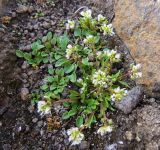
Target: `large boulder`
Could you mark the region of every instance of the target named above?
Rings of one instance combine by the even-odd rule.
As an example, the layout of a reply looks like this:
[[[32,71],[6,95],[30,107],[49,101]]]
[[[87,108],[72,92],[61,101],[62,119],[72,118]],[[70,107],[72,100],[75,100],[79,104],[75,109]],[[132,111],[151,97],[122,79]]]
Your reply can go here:
[[[160,90],[156,90],[160,88],[156,86],[158,85],[160,86],[160,73],[160,0],[115,0],[115,16],[114,21],[113,23],[118,35],[119,35],[126,44],[130,50],[132,55],[136,62],[142,64],[142,67],[143,77],[137,82],[146,86],[150,94],[154,94],[153,91],[160,93]]]

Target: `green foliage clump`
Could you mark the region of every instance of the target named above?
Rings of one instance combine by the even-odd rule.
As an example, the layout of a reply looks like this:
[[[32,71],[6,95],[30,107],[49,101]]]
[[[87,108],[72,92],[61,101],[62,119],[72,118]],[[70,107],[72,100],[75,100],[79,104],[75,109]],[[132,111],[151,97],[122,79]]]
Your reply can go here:
[[[48,68],[48,75],[44,79],[44,84],[40,88],[43,94],[37,98],[41,99],[45,99],[46,103],[51,105],[52,101],[58,100],[62,100],[62,94],[66,88],[69,94],[62,104],[69,110],[65,112],[62,117],[64,119],[68,119],[76,115],[76,126],[82,129],[89,127],[99,119],[103,125],[106,126],[111,123],[106,117],[106,110],[113,110],[112,101],[118,101],[122,99],[122,97],[126,95],[127,91],[124,87],[128,87],[127,83],[123,82],[123,71],[116,68],[116,64],[121,63],[121,55],[115,50],[111,50],[106,47],[106,37],[114,35],[113,29],[111,24],[108,24],[108,21],[102,15],[98,15],[98,18],[93,18],[90,10],[81,12],[81,16],[75,21],[69,19],[66,25],[67,31],[62,36],[58,36],[50,32],[40,40],[37,41],[32,44],[32,52],[23,52],[19,50],[16,52],[17,56],[26,59],[31,66],[36,67],[42,64],[51,64],[54,66],[52,68]]]

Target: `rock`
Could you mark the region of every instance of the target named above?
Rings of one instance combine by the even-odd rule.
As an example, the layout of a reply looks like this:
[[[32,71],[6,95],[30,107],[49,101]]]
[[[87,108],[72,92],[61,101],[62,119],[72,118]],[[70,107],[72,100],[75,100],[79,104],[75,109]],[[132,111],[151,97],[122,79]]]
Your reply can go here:
[[[2,127],[2,125],[3,125],[1,121],[0,122],[0,127]]]
[[[16,12],[12,12],[12,16],[14,19],[17,15],[16,14]]]
[[[104,150],[117,150],[118,146],[116,143],[115,144],[107,145],[105,146]]]
[[[33,118],[32,121],[34,123],[36,123],[38,120],[38,118]]]
[[[49,29],[51,26],[51,24],[45,21],[44,23],[43,21],[43,26],[45,29]]]
[[[20,93],[22,101],[23,100],[27,100],[28,98],[29,92],[28,88],[21,88],[21,93]]]
[[[33,28],[36,30],[38,29],[38,24],[35,24]]]
[[[31,32],[33,33],[30,33],[31,38],[34,38],[35,37],[35,33]]]
[[[28,11],[28,7],[24,5],[18,5],[18,8],[16,10],[17,13],[26,13]]]
[[[131,131],[126,131],[125,134],[127,140],[132,141],[133,137],[133,135]]]
[[[42,127],[43,125],[43,121],[38,121],[37,125],[39,126],[37,127]]]
[[[4,112],[8,109],[9,105],[9,100],[6,96],[4,99],[3,97],[1,101],[0,99],[0,116],[4,114]],[[0,94],[1,94],[1,93],[0,92]]]
[[[137,105],[142,99],[143,97],[143,88],[141,86],[137,86],[135,87],[129,91],[127,95],[119,102],[116,102],[115,105],[116,108],[122,111],[126,114],[132,113],[131,112]]]
[[[29,65],[28,65],[27,61],[24,61],[21,67],[22,69],[26,69]]]
[[[31,13],[33,11],[33,7],[32,6],[28,6],[19,4],[16,10],[16,12],[21,14],[22,13],[27,13],[27,12]]]
[[[10,144],[4,144],[3,146],[3,150],[11,150],[12,149]]]
[[[34,107],[35,106],[31,105],[28,107],[28,111],[31,113],[33,113],[34,109]]]
[[[82,150],[88,150],[90,145],[89,144],[87,141],[82,141],[80,145],[79,144],[79,149]]]
[[[115,16],[114,21],[113,23],[118,35],[119,35],[131,51],[131,53],[136,62],[142,64],[142,69],[143,77],[137,81],[138,83],[143,84],[147,87],[147,94],[152,94],[152,89],[154,85],[156,82],[160,82],[160,58],[160,24],[160,1],[158,0],[148,0],[146,4],[146,0],[135,0],[137,1],[129,0],[116,0],[115,3]]]

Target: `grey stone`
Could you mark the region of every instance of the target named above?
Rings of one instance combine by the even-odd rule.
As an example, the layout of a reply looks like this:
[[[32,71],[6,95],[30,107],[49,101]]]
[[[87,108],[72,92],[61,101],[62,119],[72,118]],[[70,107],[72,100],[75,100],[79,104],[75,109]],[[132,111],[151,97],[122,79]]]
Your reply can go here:
[[[3,146],[3,150],[11,150],[11,145],[9,144],[4,144]]]
[[[1,101],[0,102],[0,116],[4,114],[4,112],[8,109],[9,105],[9,101],[8,97],[6,97]]]
[[[26,69],[29,65],[28,65],[27,61],[24,61],[21,67],[22,69]]]
[[[0,122],[0,127],[3,125],[1,121]]]
[[[135,87],[129,91],[127,95],[124,97],[123,98],[120,102],[116,102],[115,105],[116,108],[122,111],[126,114],[132,113],[131,112],[138,104],[142,99],[143,97],[143,88],[141,86],[137,86]]]
[[[16,12],[12,12],[12,17],[15,18],[16,16]]]
[[[126,138],[128,141],[132,141],[133,139],[133,135],[131,131],[126,131],[125,134]]]
[[[36,25],[38,24],[34,25],[34,29],[37,30],[38,29],[38,25]]]
[[[39,126],[37,127],[42,127],[43,125],[43,121],[38,121],[37,125]]]
[[[22,101],[23,100],[27,100],[28,98],[29,92],[28,88],[21,88],[21,93],[20,93]]]
[[[33,118],[32,121],[34,123],[36,123],[38,120],[38,118]]]
[[[118,145],[115,143],[116,144],[107,145],[105,146],[104,150],[117,150]]]
[[[79,149],[82,150],[88,150],[90,145],[89,144],[87,141],[82,141],[80,145],[79,144]]]
[[[24,5],[18,5],[17,9],[16,10],[17,13],[26,13],[28,11],[28,7]]]
[[[45,29],[49,29],[51,26],[51,24],[45,21],[44,23],[43,21],[43,26]]]

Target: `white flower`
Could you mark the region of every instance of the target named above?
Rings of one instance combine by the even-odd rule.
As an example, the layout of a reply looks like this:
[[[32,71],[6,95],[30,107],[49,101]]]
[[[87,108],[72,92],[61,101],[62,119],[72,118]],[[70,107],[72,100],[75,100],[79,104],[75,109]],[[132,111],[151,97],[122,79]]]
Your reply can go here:
[[[69,59],[70,59],[71,55],[77,50],[77,47],[75,46],[73,46],[69,44],[67,47],[66,52],[66,58]]]
[[[121,57],[122,56],[118,53],[116,52],[118,51],[112,50],[108,50],[103,52],[109,57],[111,61],[115,62],[119,62]]]
[[[102,51],[98,51],[96,54],[98,59],[99,58],[103,55],[101,54],[103,54]]]
[[[92,79],[92,84],[93,82],[94,86],[98,86],[106,88],[108,87],[107,80],[108,82],[106,75],[106,73],[100,70],[99,70],[93,74]]]
[[[83,40],[84,44],[92,44],[96,42],[96,37],[92,36],[94,35],[89,35],[86,37],[87,38]]]
[[[75,25],[75,22],[70,20],[69,19],[67,24],[66,22],[66,29],[74,29]]]
[[[105,20],[105,17],[103,15],[99,14],[98,17],[98,22],[101,22]]]
[[[130,65],[131,71],[131,79],[134,79],[132,80],[139,78],[143,77],[142,76],[142,72],[140,72],[141,66],[140,64],[135,65],[133,64]]]
[[[83,82],[82,78],[80,78],[76,81],[79,83],[82,83]]]
[[[83,11],[80,13],[83,17],[87,18],[91,18],[92,17],[91,14],[92,16],[92,11],[90,10],[85,10],[87,11]]]
[[[107,24],[103,24],[101,27],[102,31],[103,29],[103,34],[105,35],[109,34],[108,35],[112,36],[116,33],[114,33],[112,24],[106,25]]]
[[[112,126],[108,126],[110,125],[106,126],[106,125],[101,127],[100,127],[97,132],[99,134],[102,136],[104,136],[107,132],[110,133],[111,133],[113,129]]]
[[[40,115],[44,115],[51,114],[51,107],[48,105],[47,104],[45,101],[38,101],[37,105],[38,111],[40,114]]]
[[[72,143],[71,145],[75,145],[80,144],[84,137],[84,134],[80,132],[78,128],[76,127],[74,127],[72,128],[68,130],[67,129],[67,133],[69,137],[69,142],[73,142]]]
[[[86,88],[88,86],[86,85],[88,84],[84,83],[83,82],[82,87],[80,90],[81,95],[82,94]]]
[[[127,96],[125,95],[129,92],[127,90],[123,88],[124,89],[120,89],[120,87],[118,87],[113,90],[113,94],[111,95],[111,99],[112,101],[116,101],[117,99],[117,101],[121,100],[124,96]]]

